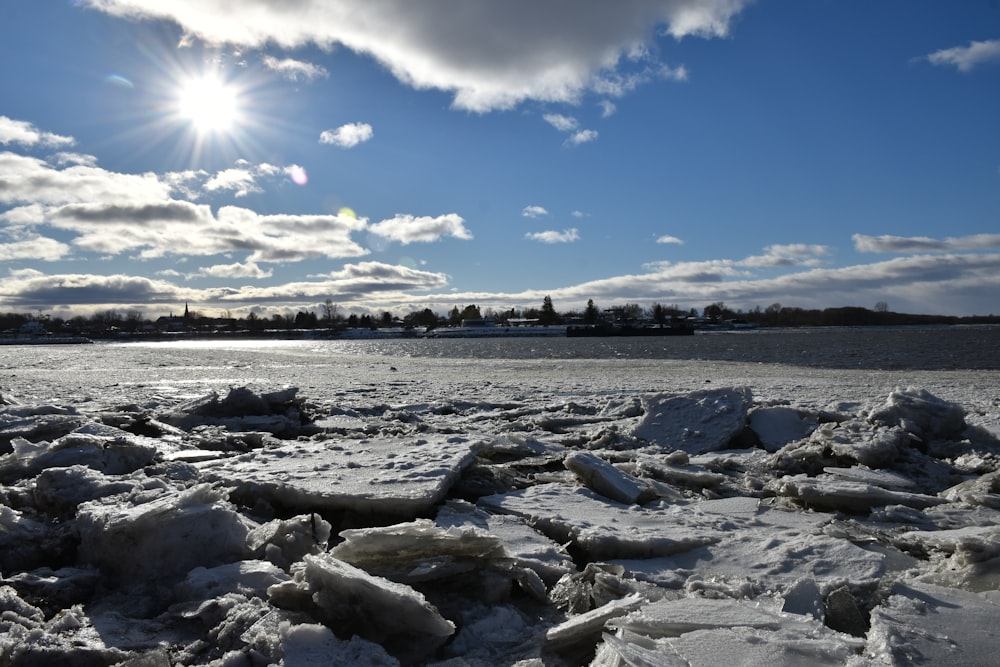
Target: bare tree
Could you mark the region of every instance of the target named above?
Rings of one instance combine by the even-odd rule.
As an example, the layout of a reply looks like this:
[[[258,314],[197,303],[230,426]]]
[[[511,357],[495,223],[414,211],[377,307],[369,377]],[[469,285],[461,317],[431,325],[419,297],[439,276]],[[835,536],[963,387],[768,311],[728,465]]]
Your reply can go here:
[[[323,304],[323,318],[328,328],[333,329],[337,318],[338,306],[331,301],[328,297]]]

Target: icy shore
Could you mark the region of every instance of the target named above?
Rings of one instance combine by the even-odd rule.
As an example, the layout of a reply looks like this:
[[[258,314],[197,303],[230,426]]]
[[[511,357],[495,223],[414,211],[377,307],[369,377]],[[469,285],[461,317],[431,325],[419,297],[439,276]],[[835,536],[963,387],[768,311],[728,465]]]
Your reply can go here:
[[[941,388],[904,385],[875,395],[793,390],[788,382],[759,387],[715,382],[663,392],[626,390],[593,380],[590,390],[560,393],[491,385],[474,396],[468,387],[401,379],[395,365],[378,367],[383,389],[317,397],[291,387],[240,387],[182,400],[130,385],[108,400],[39,401],[24,382],[3,395],[0,420],[0,665],[448,665],[818,665],[993,664],[1000,593],[1000,402],[996,393],[956,396],[959,378]]]

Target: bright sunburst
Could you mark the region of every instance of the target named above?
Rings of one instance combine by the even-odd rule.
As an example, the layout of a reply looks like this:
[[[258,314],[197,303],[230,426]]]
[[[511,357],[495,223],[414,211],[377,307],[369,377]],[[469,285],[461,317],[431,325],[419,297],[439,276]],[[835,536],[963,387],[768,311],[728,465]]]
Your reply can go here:
[[[210,73],[188,79],[180,84],[178,92],[178,112],[181,117],[190,122],[199,133],[228,133],[235,129],[240,117],[240,102],[237,90],[215,75]]]

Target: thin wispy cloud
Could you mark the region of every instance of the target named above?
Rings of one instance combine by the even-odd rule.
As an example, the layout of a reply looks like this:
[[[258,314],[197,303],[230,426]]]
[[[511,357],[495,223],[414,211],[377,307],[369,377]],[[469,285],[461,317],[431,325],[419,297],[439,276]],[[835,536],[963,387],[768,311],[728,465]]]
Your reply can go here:
[[[543,115],[543,119],[553,127],[559,131],[568,132],[575,130],[579,125],[577,119],[572,117],[560,114],[551,113]]]
[[[580,236],[577,228],[571,228],[561,231],[551,230],[529,233],[525,235],[526,239],[548,244],[571,243],[579,240]]]
[[[670,235],[664,235],[657,238],[656,241],[657,244],[675,244],[680,245],[684,243],[680,238]]]
[[[327,144],[332,144],[344,148],[351,148],[370,140],[374,135],[373,129],[370,124],[358,122],[345,124],[335,129],[323,131],[320,136],[320,143]]]
[[[993,64],[1000,64],[1000,39],[980,41],[971,41],[968,46],[960,46],[939,50],[925,56],[926,60],[934,65],[956,67],[959,71],[968,72],[980,65]]]
[[[576,118],[560,114],[550,113],[544,115],[543,119],[554,128],[562,132],[570,133],[570,135],[563,144],[567,146],[575,146],[596,140],[598,136],[598,132],[588,129],[579,129],[579,123]]]
[[[906,237],[890,235],[873,236],[855,233],[852,237],[856,251],[866,253],[893,253],[960,252],[980,250],[985,251],[1000,248],[1000,234],[979,234],[962,237],[953,237],[941,239],[926,237]]]
[[[263,57],[262,62],[266,68],[279,74],[285,78],[294,81],[311,81],[315,79],[329,77],[329,72],[323,67],[310,63],[290,58],[286,58],[280,59],[269,55]]]

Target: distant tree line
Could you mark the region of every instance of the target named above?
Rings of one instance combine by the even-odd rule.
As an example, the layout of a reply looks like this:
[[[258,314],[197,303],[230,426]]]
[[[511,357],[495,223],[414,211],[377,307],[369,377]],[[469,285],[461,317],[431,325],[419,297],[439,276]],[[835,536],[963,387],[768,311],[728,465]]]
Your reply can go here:
[[[402,316],[386,311],[379,314],[344,314],[329,298],[319,309],[273,314],[265,318],[252,311],[240,319],[227,312],[220,317],[208,317],[186,308],[183,315],[172,315],[149,320],[139,310],[106,310],[88,317],[76,316],[65,319],[44,314],[18,313],[0,314],[0,335],[11,336],[26,334],[77,335],[99,338],[161,334],[175,332],[213,333],[238,332],[255,333],[310,330],[378,329],[396,327],[425,330],[445,326],[459,326],[468,321],[491,322],[501,325],[524,325],[597,324],[605,322],[628,324],[642,323],[664,325],[678,319],[718,326],[738,326],[785,327],[1000,323],[1000,316],[951,316],[899,313],[891,311],[885,302],[880,302],[872,309],[851,306],[820,309],[805,309],[774,304],[749,310],[731,309],[722,302],[711,303],[700,311],[655,303],[647,308],[633,302],[601,309],[590,299],[582,310],[557,311],[550,296],[545,296],[539,307],[501,309],[481,308],[475,305],[455,306],[447,313],[439,314],[428,309],[416,310]]]

